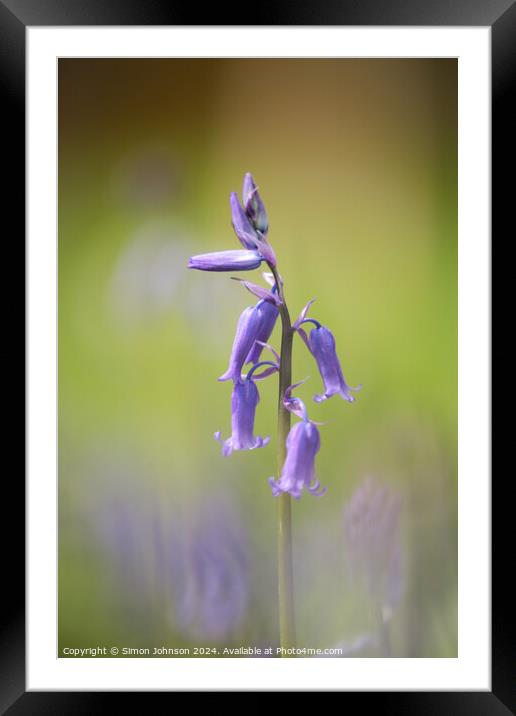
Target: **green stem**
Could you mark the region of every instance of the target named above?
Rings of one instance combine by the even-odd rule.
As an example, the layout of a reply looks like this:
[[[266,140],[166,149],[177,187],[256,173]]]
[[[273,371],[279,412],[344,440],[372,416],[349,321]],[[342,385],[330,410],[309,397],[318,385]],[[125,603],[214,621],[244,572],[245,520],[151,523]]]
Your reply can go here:
[[[379,607],[379,621],[380,637],[382,652],[384,657],[391,657],[391,648],[390,627],[389,622],[384,619],[381,607]]]
[[[278,504],[277,515],[277,548],[280,646],[285,649],[295,647],[294,590],[293,579],[292,541],[291,518],[291,496],[287,493],[283,493],[277,499]],[[277,464],[278,476],[280,475],[286,458],[286,441],[290,428],[290,414],[283,404],[284,392],[292,383],[292,355],[293,333],[290,317],[285,300],[283,289],[279,276],[275,268],[271,266],[271,270],[274,276],[282,303],[279,308],[282,324],[282,331],[279,379],[278,414],[278,443]]]

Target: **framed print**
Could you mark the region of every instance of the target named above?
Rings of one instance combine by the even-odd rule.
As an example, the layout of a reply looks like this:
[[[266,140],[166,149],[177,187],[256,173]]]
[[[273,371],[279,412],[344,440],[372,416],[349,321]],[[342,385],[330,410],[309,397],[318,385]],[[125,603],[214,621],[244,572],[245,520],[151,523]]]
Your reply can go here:
[[[372,4],[342,11],[277,8],[248,24],[189,25],[187,14],[158,5],[117,10],[112,4],[60,7],[2,1],[0,12],[4,89],[14,155],[5,197],[22,213],[23,181],[26,187],[27,367],[26,591],[23,615],[22,535],[8,534],[13,550],[11,605],[5,616],[5,709],[14,714],[44,709],[101,711],[106,692],[243,691],[341,691],[346,699],[370,697],[393,711],[501,713],[513,707],[503,605],[507,533],[505,484],[491,480],[490,300],[491,214],[495,233],[510,202],[501,175],[510,142],[507,110],[516,14],[512,3],[405,9]],[[22,509],[21,482],[11,481],[12,503]]]

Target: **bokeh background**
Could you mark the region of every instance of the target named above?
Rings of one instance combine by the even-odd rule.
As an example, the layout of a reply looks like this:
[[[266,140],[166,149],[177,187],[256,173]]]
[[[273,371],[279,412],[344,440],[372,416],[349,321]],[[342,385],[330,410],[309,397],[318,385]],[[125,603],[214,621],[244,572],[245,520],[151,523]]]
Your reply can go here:
[[[311,379],[299,390],[315,420],[322,421],[318,476],[329,492],[320,499],[307,494],[293,505],[298,641],[302,647],[344,646],[344,656],[448,657],[457,655],[457,68],[456,60],[236,59],[60,59],[59,64],[59,648],[119,645],[133,648],[275,646],[277,642],[275,567],[275,503],[266,479],[274,473],[277,377],[261,383],[256,433],[272,437],[268,447],[223,458],[212,433],[230,434],[230,385],[216,380],[225,370],[238,315],[254,298],[224,274],[187,271],[186,262],[191,254],[240,247],[230,225],[229,192],[240,191],[244,172],[253,172],[269,213],[270,233],[294,316],[309,298],[317,297],[311,314],[333,330],[347,381],[364,385],[352,406],[336,397],[319,406],[310,400],[322,381],[301,340],[294,345],[294,377]],[[349,514],[355,514],[361,528],[350,536]],[[279,325],[270,342],[279,345]],[[245,276],[260,282],[258,270]]]

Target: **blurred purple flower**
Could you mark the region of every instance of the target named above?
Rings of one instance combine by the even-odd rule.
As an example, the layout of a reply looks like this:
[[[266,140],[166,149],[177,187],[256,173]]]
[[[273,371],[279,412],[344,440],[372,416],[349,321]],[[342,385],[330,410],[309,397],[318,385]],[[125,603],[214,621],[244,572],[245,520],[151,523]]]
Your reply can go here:
[[[229,503],[210,500],[209,506],[205,506],[192,521],[186,546],[186,570],[181,581],[181,594],[175,605],[175,614],[178,627],[191,638],[204,638],[214,640],[226,640],[241,624],[249,606],[249,564],[247,535],[235,511]]]
[[[190,256],[188,264],[188,268],[215,272],[225,272],[243,270],[252,270],[260,266],[263,259],[262,255],[255,250],[227,250]]]
[[[134,484],[135,475],[129,467],[125,472],[125,483],[122,476],[114,476],[106,473],[101,494],[101,502],[87,506],[87,512],[98,541],[102,556],[107,560],[109,567],[104,570],[106,592],[117,615],[121,615],[137,629],[147,630],[153,621],[159,620],[160,615],[152,609],[156,592],[156,575],[161,573],[162,563],[166,562],[166,574],[175,569],[172,561],[163,559],[161,552],[164,541],[162,533],[163,527],[158,515],[158,504],[152,492],[141,489]],[[160,571],[154,572],[157,565]]]
[[[320,439],[319,432],[315,424],[310,421],[307,416],[306,408],[300,398],[293,399],[290,395],[291,389],[287,389],[288,395],[285,405],[290,411],[297,415],[301,412],[303,419],[291,428],[286,440],[287,453],[279,481],[270,476],[269,481],[274,497],[287,492],[296,499],[300,499],[303,488],[316,496],[321,496],[326,493],[326,488],[320,489],[320,483],[315,477],[315,457],[320,448]]]
[[[115,566],[118,576],[127,583],[127,587],[138,592],[145,591],[145,580],[139,567],[141,563],[138,558],[138,553],[141,548],[136,539],[135,529],[140,521],[131,509],[131,505],[112,499],[106,505],[97,515],[98,520],[97,527],[107,554]]]
[[[370,598],[381,610],[394,609],[400,601],[403,589],[403,576],[402,553],[400,530],[400,517],[401,501],[399,495],[386,486],[382,486],[371,478],[366,478],[356,490],[345,508],[343,521],[347,553],[348,566],[351,579],[364,587]]]
[[[113,603],[118,614],[122,611],[135,629],[162,628],[164,619],[191,641],[202,639],[226,640],[241,625],[249,606],[249,549],[247,532],[240,519],[238,508],[233,501],[219,495],[204,499],[202,505],[185,515],[184,505],[179,511],[167,500],[167,495],[146,490],[132,489],[125,493],[118,484],[116,493],[105,495],[99,508],[90,512],[97,537],[111,565],[109,576],[114,579]]]

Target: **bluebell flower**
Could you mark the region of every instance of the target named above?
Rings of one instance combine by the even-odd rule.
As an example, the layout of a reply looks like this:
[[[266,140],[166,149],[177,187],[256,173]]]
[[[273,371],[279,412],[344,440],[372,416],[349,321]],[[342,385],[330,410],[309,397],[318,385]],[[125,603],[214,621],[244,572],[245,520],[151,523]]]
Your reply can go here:
[[[261,309],[256,305],[245,308],[238,321],[234,340],[229,361],[228,370],[217,379],[222,382],[227,380],[240,381],[243,367],[250,352],[260,332],[263,319],[263,314]]]
[[[257,305],[262,314],[262,319],[261,324],[257,333],[255,342],[246,359],[246,363],[251,363],[256,364],[260,359],[263,348],[263,344],[267,343],[275,326],[279,313],[278,308],[274,305],[267,301],[261,300]]]
[[[314,400],[319,403],[324,401],[334,395],[339,394],[345,401],[354,402],[355,397],[351,395],[351,391],[355,392],[361,389],[361,385],[352,388],[345,381],[339,359],[336,352],[335,339],[331,331],[312,318],[306,318],[306,313],[313,300],[307,304],[294,324],[294,328],[303,339],[315,359],[324,384],[324,394],[314,395]],[[311,322],[314,326],[308,336],[301,326]]]
[[[245,211],[255,229],[266,235],[268,231],[268,219],[264,204],[261,198],[251,173],[246,173],[243,183],[242,195],[242,199]]]
[[[196,255],[189,258],[188,267],[189,268],[207,271],[220,272],[237,271],[244,270],[246,271],[255,269],[259,267],[264,258],[259,252],[254,249],[252,250],[231,250],[214,252]]]
[[[276,258],[274,252],[267,239],[268,223],[264,205],[259,195],[251,174],[246,174],[243,187],[243,207],[240,202],[236,193],[232,192],[230,196],[230,204],[232,216],[232,225],[239,240],[246,249],[256,249],[271,266],[276,266]]]
[[[229,380],[236,382],[241,378],[243,366],[247,363],[258,363],[261,352],[271,333],[278,315],[278,308],[268,300],[262,299],[256,305],[248,307],[242,312],[238,322],[229,361],[228,369],[218,380],[222,382]]]
[[[324,383],[325,393],[313,396],[316,402],[321,402],[338,393],[345,401],[354,402],[355,397],[351,395],[351,391],[359,390],[360,386],[353,388],[348,385],[344,378],[340,362],[336,352],[335,340],[333,335],[330,330],[321,325],[312,329],[309,335],[309,340],[311,351],[315,358],[322,378]]]
[[[238,198],[236,192],[230,193],[230,204],[233,228],[237,237],[246,250],[255,250],[259,238],[247,215]]]
[[[279,481],[270,476],[269,481],[274,497],[287,492],[296,499],[300,499],[303,488],[307,490],[313,495],[320,496],[326,493],[326,488],[321,488],[320,483],[315,476],[315,457],[320,448],[320,438],[317,426],[308,419],[306,408],[299,398],[292,398],[288,389],[288,395],[284,403],[288,410],[297,415],[301,414],[303,418],[301,422],[294,424],[287,437],[286,444],[287,453]]]
[[[254,437],[254,425],[256,409],[259,401],[259,393],[252,375],[264,365],[272,366],[275,372],[279,365],[270,361],[263,361],[256,364],[242,380],[235,382],[233,389],[231,405],[232,417],[232,435],[223,442],[220,431],[215,433],[215,439],[222,444],[222,455],[227,456],[236,450],[250,450],[263,447],[269,443],[270,437]],[[260,377],[270,374],[270,370],[266,370]]]
[[[399,603],[403,589],[403,569],[400,514],[401,506],[400,496],[388,487],[380,485],[375,479],[367,477],[355,491],[345,507],[343,518],[347,560],[351,579],[362,586],[374,604],[385,612],[392,611]]]
[[[256,337],[256,342],[246,358],[246,363],[258,363],[264,346],[268,342],[279,315],[279,307],[281,303],[276,287],[275,283],[273,283],[272,291],[253,283],[240,279],[236,279],[252,293],[261,299],[255,307],[262,313],[262,322]]]

